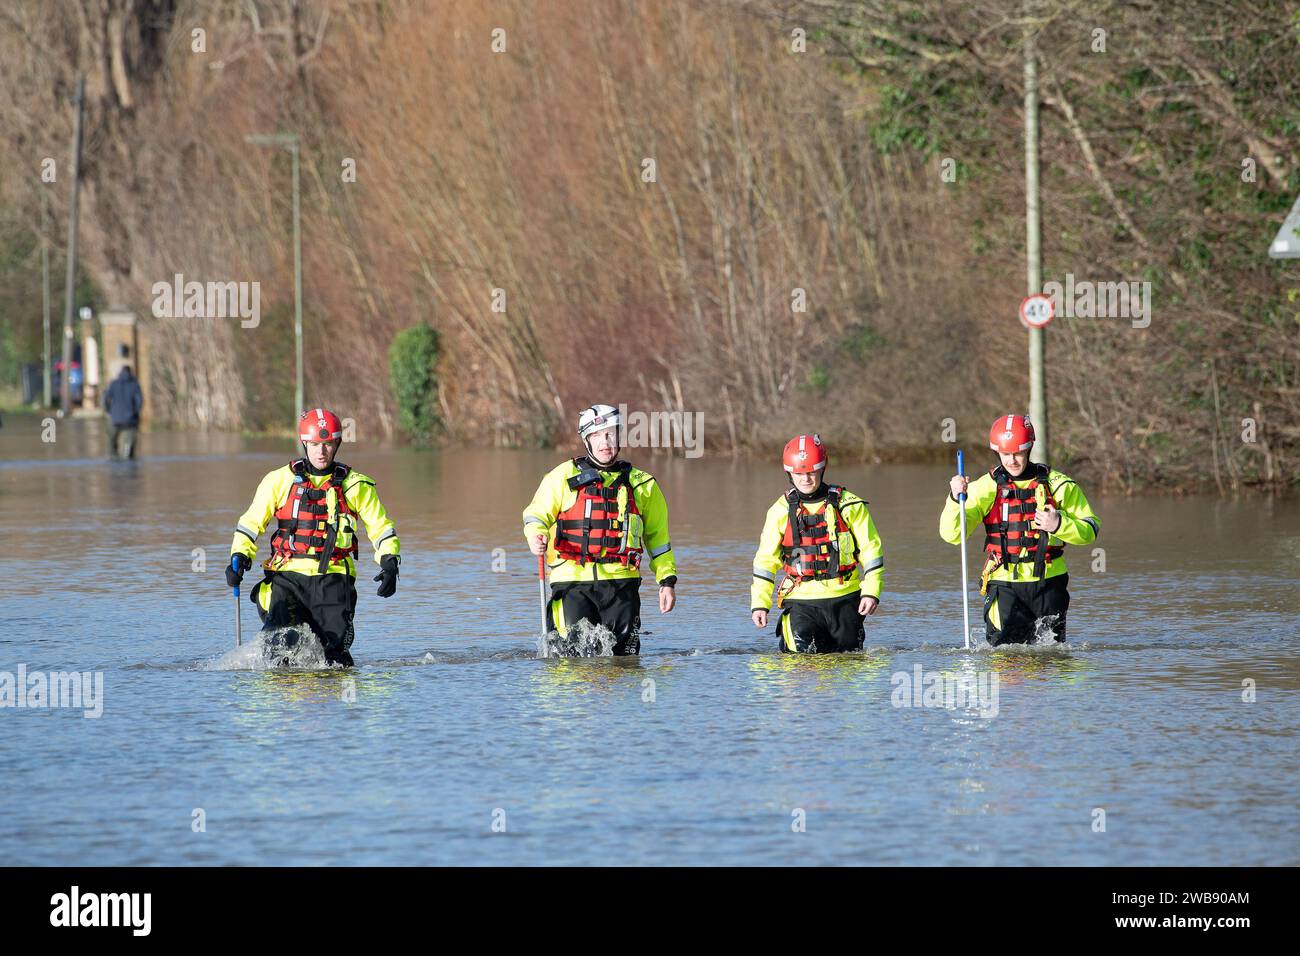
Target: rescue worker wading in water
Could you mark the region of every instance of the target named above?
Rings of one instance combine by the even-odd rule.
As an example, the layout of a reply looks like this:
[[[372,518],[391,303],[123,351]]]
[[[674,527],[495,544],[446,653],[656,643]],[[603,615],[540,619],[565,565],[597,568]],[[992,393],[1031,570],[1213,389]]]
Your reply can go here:
[[[979,523],[984,523],[986,559],[981,581],[987,639],[991,645],[1032,643],[1049,638],[1061,643],[1066,637],[1066,614],[1069,606],[1068,571],[1063,555],[1065,544],[1086,545],[1097,539],[1100,522],[1078,485],[1071,478],[1042,464],[1029,462],[1029,454],[1036,438],[1028,416],[1006,415],[996,420],[990,431],[990,446],[1001,460],[991,471],[972,480],[957,475],[950,479],[950,494],[940,518],[940,537],[955,546],[960,543],[961,492],[967,492],[965,505],[968,533]]]
[[[523,515],[524,535],[534,555],[545,555],[552,585],[545,626],[563,636],[579,619],[608,628],[615,635],[614,655],[639,654],[641,561],[643,548],[649,554],[651,571],[659,585],[658,603],[661,613],[669,613],[675,605],[676,565],[670,543],[667,504],[654,477],[618,459],[620,416],[614,406],[597,404],[580,413],[578,432],[588,454],[565,462],[546,474]]]
[[[783,466],[793,486],[769,508],[754,561],[751,594],[751,618],[758,629],[766,628],[778,572],[784,572],[776,603],[785,610],[777,624],[781,652],[818,653],[857,651],[864,645],[864,617],[876,613],[881,592],[884,561],[882,543],[867,508],[867,502],[848,490],[823,482],[828,455],[818,435],[801,435],[788,442],[783,453]]]
[[[378,595],[385,598],[395,593],[400,561],[400,542],[371,478],[334,459],[341,443],[342,425],[336,414],[320,407],[305,412],[299,421],[299,438],[307,455],[265,475],[248,510],[239,518],[230,553],[241,568],[226,567],[227,584],[236,588],[257,554],[257,537],[272,524],[271,555],[262,565],[266,577],[250,590],[250,599],[257,605],[264,631],[306,623],[319,638],[328,662],[350,667],[353,663],[349,650],[354,638],[353,620],[357,596],[355,588],[358,526],[363,524],[380,566]]]

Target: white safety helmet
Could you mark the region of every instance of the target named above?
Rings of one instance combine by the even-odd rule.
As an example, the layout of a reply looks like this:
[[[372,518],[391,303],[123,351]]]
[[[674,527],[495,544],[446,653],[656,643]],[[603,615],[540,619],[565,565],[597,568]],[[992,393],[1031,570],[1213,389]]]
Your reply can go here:
[[[621,424],[621,420],[618,409],[610,405],[604,404],[596,404],[582,411],[579,418],[578,429],[579,435],[585,444],[591,434],[610,428],[618,429]]]

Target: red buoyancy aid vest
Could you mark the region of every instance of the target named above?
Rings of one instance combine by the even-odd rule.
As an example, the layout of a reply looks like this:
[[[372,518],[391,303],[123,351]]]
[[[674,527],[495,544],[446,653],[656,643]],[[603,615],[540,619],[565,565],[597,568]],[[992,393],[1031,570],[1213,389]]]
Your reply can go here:
[[[627,567],[640,567],[643,523],[629,480],[631,465],[619,461],[605,470],[619,473],[608,485],[600,472],[585,459],[579,458],[573,461],[580,471],[568,480],[570,489],[578,491],[574,504],[557,516],[554,548],[560,556],[585,566],[589,563],[617,563]]]
[[[1045,546],[1049,534],[1034,527],[1032,522],[1037,510],[1037,489],[1043,487],[1046,503],[1058,508],[1048,483],[1048,467],[1040,463],[1032,465],[1018,480],[1029,480],[1025,487],[1017,487],[1003,467],[996,467],[989,472],[997,483],[997,497],[983,521],[986,535],[985,551],[1003,563],[1021,563],[1033,560],[1035,564],[1035,576],[1041,576],[1046,561],[1058,559],[1065,552],[1062,545]]]
[[[841,515],[840,497],[844,491],[843,487],[827,485],[827,505],[818,514],[810,513],[794,488],[789,489],[786,494],[789,511],[789,519],[781,541],[781,552],[785,573],[789,578],[804,580],[826,580],[838,577],[842,580],[852,573],[856,567],[856,538]],[[853,550],[847,554],[841,553],[839,536],[846,533],[853,539]],[[835,517],[835,532],[831,532],[826,517],[828,510],[833,508]]]
[[[331,474],[318,489],[306,476],[307,459],[299,459],[289,463],[295,477],[286,500],[275,512],[277,527],[270,540],[272,556],[268,565],[273,569],[281,566],[291,558],[318,557],[322,574],[331,563],[351,555],[355,560],[358,550],[353,511],[344,496],[343,483],[351,469],[347,465],[336,463]],[[342,516],[349,516],[350,546],[339,548],[336,543]],[[328,497],[331,490],[336,493],[335,519],[330,523]]]

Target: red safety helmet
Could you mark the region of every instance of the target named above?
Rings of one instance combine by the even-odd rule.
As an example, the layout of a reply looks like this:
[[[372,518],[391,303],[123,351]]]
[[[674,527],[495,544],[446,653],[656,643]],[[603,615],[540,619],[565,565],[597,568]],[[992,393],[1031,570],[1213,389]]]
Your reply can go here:
[[[1035,442],[1035,432],[1028,416],[1009,414],[998,418],[991,427],[989,436],[990,448],[1004,454],[1012,454],[1028,450]]]
[[[305,411],[299,421],[298,438],[305,443],[311,441],[327,441],[341,438],[342,426],[340,419],[330,410],[323,408],[316,408]]]
[[[785,471],[792,474],[800,474],[816,472],[824,469],[828,462],[828,455],[819,435],[799,435],[786,444],[783,451],[783,466]]]

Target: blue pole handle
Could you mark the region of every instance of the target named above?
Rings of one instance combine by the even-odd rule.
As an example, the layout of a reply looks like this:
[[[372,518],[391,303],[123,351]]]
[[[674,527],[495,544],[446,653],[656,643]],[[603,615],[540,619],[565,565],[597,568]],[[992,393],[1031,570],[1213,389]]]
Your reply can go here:
[[[240,571],[238,559],[238,555],[232,555],[231,560],[231,567],[237,574]],[[237,599],[239,595],[239,586],[232,587],[232,593]]]
[[[963,452],[960,450],[957,451],[957,471],[958,475],[964,477],[964,465]],[[959,497],[958,500],[963,503],[966,499],[967,495],[964,491]]]

